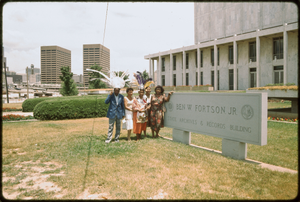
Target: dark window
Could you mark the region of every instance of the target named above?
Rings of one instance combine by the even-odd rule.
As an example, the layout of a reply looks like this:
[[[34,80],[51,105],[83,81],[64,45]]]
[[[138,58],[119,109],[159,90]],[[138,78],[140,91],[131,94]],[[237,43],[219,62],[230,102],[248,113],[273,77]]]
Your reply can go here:
[[[165,70],[165,58],[162,58],[162,65],[161,63],[162,67],[162,72],[166,71]]]
[[[284,83],[283,82],[283,75],[284,77],[283,70],[283,66],[274,66],[274,84]]]
[[[229,90],[233,90],[234,85],[233,80],[234,79],[233,74],[233,69],[229,69]]]
[[[217,90],[219,90],[219,82],[220,84],[219,80],[220,82],[219,70],[217,70],[217,79],[218,83],[217,86],[218,86]]]
[[[165,86],[165,75],[162,75],[162,86]]]
[[[190,54],[186,53],[186,69],[189,69],[189,55]]]
[[[176,74],[173,74],[173,86],[176,86]]]
[[[211,65],[214,66],[214,49],[211,49]]]
[[[198,56],[197,52],[199,51],[196,51],[195,54],[195,60],[196,68],[198,68],[197,61],[198,63]]]
[[[255,87],[256,87],[256,68],[250,68],[250,88]]]
[[[277,37],[279,38],[274,38],[273,41],[273,58],[274,60],[276,56],[277,59],[283,59],[283,37]]]
[[[233,65],[234,60],[233,55],[233,46],[229,46],[228,55],[228,59],[231,65],[232,63]]]
[[[176,56],[173,56],[173,70],[176,70]]]
[[[203,72],[201,72],[200,75],[200,85],[203,85]]]
[[[250,42],[249,45],[249,63],[251,59],[252,62],[256,62],[256,42]]]
[[[217,65],[219,65],[219,47],[217,50]]]
[[[200,56],[201,64],[200,64],[202,68],[203,66],[203,51],[199,52],[201,53]]]
[[[214,88],[214,71],[211,71],[211,84]]]
[[[186,86],[190,85],[189,84],[189,73],[186,73]]]
[[[198,72],[196,72],[196,85],[198,85]]]

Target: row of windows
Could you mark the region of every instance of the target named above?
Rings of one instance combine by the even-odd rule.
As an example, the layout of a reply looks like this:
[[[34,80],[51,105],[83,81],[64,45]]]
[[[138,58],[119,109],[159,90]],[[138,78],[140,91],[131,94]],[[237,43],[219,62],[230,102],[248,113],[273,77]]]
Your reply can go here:
[[[283,37],[273,38],[273,59],[283,59]],[[249,42],[249,61],[252,62],[256,62],[256,42]],[[228,49],[228,60],[232,65],[234,61],[233,50],[233,46],[229,46]],[[214,66],[214,49],[211,49],[211,65]],[[203,52],[201,49],[200,54],[200,67],[203,67]],[[189,53],[186,53],[186,69],[189,69]],[[176,70],[176,56],[173,56],[173,70]],[[165,69],[165,58],[162,58],[162,70],[164,73]],[[195,60],[196,68],[198,67],[197,62],[197,52],[195,52]],[[216,50],[218,51],[217,56],[217,62],[219,66],[219,48]],[[182,67],[183,69],[183,64]]]
[[[284,83],[283,82],[283,77],[284,73],[283,70],[283,66],[274,66],[273,69],[273,74],[274,84]],[[256,87],[256,68],[251,68],[249,69],[250,79],[250,88],[255,87]],[[233,69],[229,69],[229,90],[233,90],[234,88],[234,71]],[[214,88],[214,71],[211,71],[211,84]],[[217,89],[221,89],[219,87],[219,83],[220,77],[219,70],[217,70],[217,77],[218,83],[217,81],[218,87]],[[189,86],[189,73],[186,73],[186,81],[185,85]],[[203,72],[200,72],[200,85],[203,85]],[[163,75],[161,76],[162,82],[162,86],[164,86],[166,85],[165,80],[165,75]],[[176,74],[173,74],[173,85],[176,86]],[[198,73],[197,71],[195,76],[196,85],[198,85]],[[237,76],[238,74],[238,68],[237,70]],[[182,76],[183,78],[183,73]]]

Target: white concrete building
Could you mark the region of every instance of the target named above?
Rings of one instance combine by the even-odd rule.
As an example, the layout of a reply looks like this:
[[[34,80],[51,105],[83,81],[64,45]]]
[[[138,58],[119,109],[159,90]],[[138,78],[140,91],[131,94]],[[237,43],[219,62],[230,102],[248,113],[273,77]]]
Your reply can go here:
[[[176,49],[150,54],[143,57],[149,60],[149,73],[153,77],[155,60],[157,60],[157,83],[164,86],[193,85],[204,85],[209,84],[213,85],[215,90],[244,90],[251,87],[265,86],[266,84],[283,83],[293,83],[298,84],[298,13],[296,4],[292,3],[253,3],[194,3],[194,44]]]

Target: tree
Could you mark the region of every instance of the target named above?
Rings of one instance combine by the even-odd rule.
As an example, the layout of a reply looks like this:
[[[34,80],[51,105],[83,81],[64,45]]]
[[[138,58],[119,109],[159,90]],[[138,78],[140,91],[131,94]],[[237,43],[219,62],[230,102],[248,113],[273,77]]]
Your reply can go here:
[[[60,68],[62,75],[58,77],[62,80],[60,91],[60,93],[61,95],[66,96],[78,95],[78,91],[77,87],[72,78],[73,74],[70,70],[69,66],[63,66]]]
[[[115,72],[115,75],[120,77],[124,72],[123,71],[122,71]],[[130,81],[126,81],[128,82],[125,82],[125,87],[129,87],[130,85]],[[123,78],[123,80],[125,80],[129,79],[129,75],[125,75]]]
[[[102,75],[96,72],[89,72],[90,79],[89,82],[89,89],[96,89],[105,88],[107,87],[105,83],[99,79],[97,78],[105,78]],[[89,68],[91,69],[95,69],[93,70],[101,71],[102,69],[103,68],[99,66],[95,63],[94,65]]]
[[[146,71],[145,69],[142,73],[142,76],[144,80],[150,79],[149,78],[149,76],[147,72]],[[152,77],[152,79],[153,79],[153,78]]]

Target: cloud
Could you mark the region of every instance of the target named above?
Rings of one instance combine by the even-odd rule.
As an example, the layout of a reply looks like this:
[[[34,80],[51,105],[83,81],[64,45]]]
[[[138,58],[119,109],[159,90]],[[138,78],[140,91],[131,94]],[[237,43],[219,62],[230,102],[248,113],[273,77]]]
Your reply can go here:
[[[8,52],[14,50],[25,51],[29,51],[33,49],[35,49],[40,46],[39,45],[37,41],[35,40],[36,38],[31,37],[33,38],[28,37],[23,33],[18,31],[10,30],[4,30],[3,33],[3,45]]]
[[[134,15],[126,14],[128,13],[117,12],[113,12],[114,15],[120,17],[125,18],[129,18],[134,17]]]

